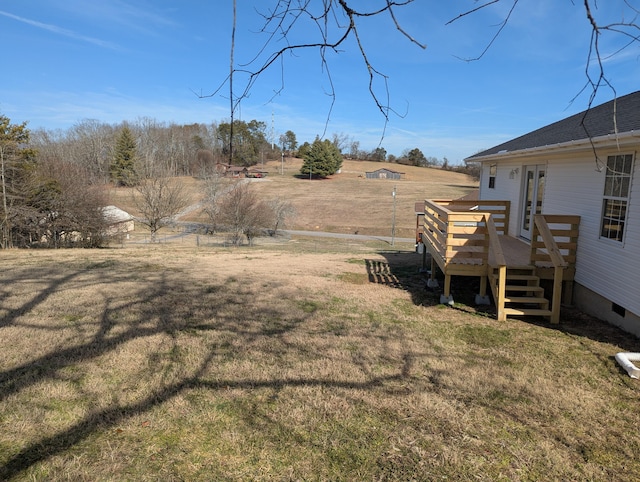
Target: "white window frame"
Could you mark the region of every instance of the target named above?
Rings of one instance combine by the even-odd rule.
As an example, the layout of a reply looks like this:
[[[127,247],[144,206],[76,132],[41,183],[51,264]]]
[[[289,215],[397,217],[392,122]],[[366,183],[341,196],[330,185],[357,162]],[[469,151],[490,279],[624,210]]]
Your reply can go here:
[[[603,193],[603,197],[600,230],[600,238],[623,243],[626,230],[625,229],[627,223],[628,215],[629,200],[631,191],[631,185],[635,159],[633,154],[622,154],[607,156],[607,161]]]
[[[490,164],[489,169],[489,177],[488,188],[491,189],[495,189],[495,185],[497,174],[497,164],[493,163],[495,164]]]

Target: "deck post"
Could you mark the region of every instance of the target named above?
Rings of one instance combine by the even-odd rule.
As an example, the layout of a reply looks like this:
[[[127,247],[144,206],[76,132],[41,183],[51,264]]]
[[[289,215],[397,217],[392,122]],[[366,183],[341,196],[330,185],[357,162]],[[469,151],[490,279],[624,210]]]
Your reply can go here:
[[[443,304],[453,305],[454,303],[453,297],[452,297],[450,291],[451,283],[451,279],[452,275],[448,274],[445,274],[444,291],[440,298],[440,303]]]
[[[421,267],[421,271],[424,271],[426,268],[426,264],[427,248],[423,243],[422,246],[423,248],[422,253],[422,257],[421,255],[422,260]]]
[[[487,289],[487,275],[480,276],[480,282],[479,293],[475,296],[475,305],[490,305],[490,301],[488,296],[486,295]]]
[[[554,270],[553,292],[552,297],[552,305],[551,324],[558,324],[560,321],[560,310],[562,290],[563,281],[563,267],[557,265]]]
[[[573,303],[573,282],[572,280],[568,280],[563,283],[564,287],[563,292],[563,298],[566,305],[572,305]]]
[[[498,281],[497,296],[495,301],[498,321],[506,321],[507,317],[505,311],[505,303],[506,281],[506,275],[507,269],[506,265],[500,265],[498,268]]]
[[[486,296],[487,282],[487,277],[488,276],[484,275],[480,277],[480,282],[479,295],[482,297]]]
[[[427,286],[430,288],[436,288],[439,286],[438,282],[436,278],[436,271],[437,265],[435,260],[433,256],[431,258],[431,270],[429,279],[427,281]]]

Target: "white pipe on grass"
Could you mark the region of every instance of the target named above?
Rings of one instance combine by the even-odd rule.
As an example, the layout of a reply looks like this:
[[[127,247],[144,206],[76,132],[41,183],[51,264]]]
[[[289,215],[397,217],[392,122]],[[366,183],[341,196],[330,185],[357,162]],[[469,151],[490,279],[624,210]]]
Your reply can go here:
[[[636,379],[640,378],[640,369],[631,362],[636,361],[640,361],[640,353],[630,353],[620,352],[615,355],[616,361],[626,370],[630,377]]]

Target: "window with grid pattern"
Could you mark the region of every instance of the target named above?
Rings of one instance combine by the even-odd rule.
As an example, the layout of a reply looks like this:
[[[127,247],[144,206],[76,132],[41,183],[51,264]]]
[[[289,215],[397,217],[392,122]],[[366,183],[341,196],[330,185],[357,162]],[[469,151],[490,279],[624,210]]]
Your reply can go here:
[[[633,156],[629,154],[624,155],[609,156],[607,159],[607,167],[605,180],[601,229],[601,237],[602,237],[622,242],[623,238],[627,214],[627,208],[631,182],[631,177],[633,165]]]
[[[497,173],[497,166],[496,164],[492,164],[490,165],[489,176],[489,182],[488,187],[492,189],[496,188],[495,187],[495,181]]]

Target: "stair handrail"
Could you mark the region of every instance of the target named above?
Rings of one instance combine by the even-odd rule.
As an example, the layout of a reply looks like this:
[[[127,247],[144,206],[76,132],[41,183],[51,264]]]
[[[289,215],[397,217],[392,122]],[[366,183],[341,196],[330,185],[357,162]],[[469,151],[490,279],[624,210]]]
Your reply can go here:
[[[484,219],[487,230],[489,241],[489,249],[493,255],[496,264],[498,269],[498,283],[497,292],[495,292],[495,300],[498,321],[506,321],[506,315],[504,309],[505,304],[506,282],[506,271],[507,267],[499,237],[495,224],[491,214],[485,214]]]
[[[484,219],[489,237],[489,248],[492,252],[497,265],[502,267],[502,265],[506,266],[506,260],[505,260],[496,226],[491,214],[485,214]]]
[[[555,324],[559,323],[563,275],[563,270],[567,268],[568,264],[558,247],[555,239],[543,214],[537,214],[534,217],[534,222],[538,230],[548,254],[554,267],[553,293],[552,296],[552,309],[551,322]]]
[[[539,233],[542,239],[548,254],[554,267],[560,267],[565,268],[569,265],[564,258],[548,225],[544,216],[545,215],[537,214],[534,217],[534,221],[539,230]]]

